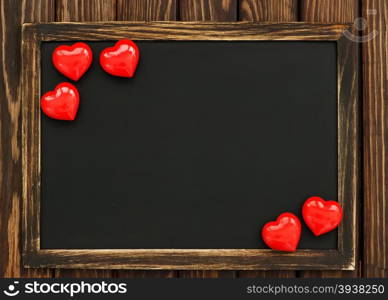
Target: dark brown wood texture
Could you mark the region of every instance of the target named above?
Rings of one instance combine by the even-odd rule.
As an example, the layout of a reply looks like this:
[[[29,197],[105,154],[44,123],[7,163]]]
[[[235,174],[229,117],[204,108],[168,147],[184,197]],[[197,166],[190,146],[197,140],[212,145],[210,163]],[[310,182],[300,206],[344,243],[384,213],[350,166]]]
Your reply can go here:
[[[387,35],[386,30],[388,9],[386,0],[238,0],[238,15],[241,20],[279,21],[305,20],[325,22],[354,21],[354,17],[360,17],[357,6],[369,25],[361,34],[366,35],[378,29],[378,38],[361,44],[363,60],[362,67],[362,85],[364,111],[363,115],[364,147],[364,178],[363,187],[364,195],[362,225],[364,232],[362,239],[363,245],[360,257],[363,267],[357,270],[357,276],[387,276],[387,232],[386,227],[387,205],[387,164],[387,109]],[[17,277],[21,276],[40,277],[54,276],[54,273],[46,269],[30,270],[22,269],[20,250],[21,172],[21,107],[19,95],[20,53],[20,24],[24,22],[45,22],[57,20],[55,12],[64,1],[44,0],[23,0],[17,1],[6,0],[0,1],[1,35],[2,46],[0,52],[2,67],[0,74],[0,251],[0,277]],[[172,1],[179,8],[183,2],[190,2],[181,0],[155,0],[151,5],[145,0],[112,0],[111,5],[116,7],[116,20],[145,20],[151,10],[159,16],[174,15],[179,21],[181,9],[169,9],[166,15],[164,3]],[[294,272],[283,271],[279,272],[255,272],[241,272],[241,276],[260,277],[284,277],[293,276]],[[297,274],[305,277],[328,276],[342,277],[349,276],[349,272],[305,272]],[[67,1],[75,7],[75,15],[91,16],[80,9],[85,9],[89,1]],[[207,8],[203,15],[210,15],[210,3],[219,1],[209,0],[203,2],[201,9]],[[138,271],[139,276],[158,277],[158,273],[149,273]],[[79,276],[94,276],[94,271],[79,271]],[[203,272],[189,272],[193,276],[203,276]],[[103,21],[106,15],[98,15],[94,18]],[[60,271],[55,274],[64,276],[71,275]],[[194,10],[193,4],[188,9]],[[113,16],[111,11],[107,16]]]
[[[117,20],[130,21],[163,21],[176,20],[177,8],[177,0],[117,0]]]
[[[63,268],[129,269],[182,270],[255,270],[259,269],[268,270],[278,269],[285,270],[294,270],[296,265],[301,270],[320,270],[333,269],[350,270],[354,269],[355,237],[356,229],[355,216],[358,199],[359,156],[358,151],[358,113],[356,44],[345,38],[344,33],[351,28],[347,25],[329,25],[302,23],[223,23],[199,23],[175,22],[106,23],[65,23],[27,24],[23,25],[22,74],[23,127],[22,142],[23,170],[23,260],[25,265],[34,268],[48,267]],[[338,228],[338,250],[301,250],[294,253],[283,254],[265,249],[169,249],[155,250],[151,249],[105,250],[40,250],[40,140],[40,111],[39,102],[33,101],[40,96],[40,42],[46,41],[107,40],[113,37],[119,38],[128,37],[135,40],[239,40],[243,41],[266,40],[335,41],[337,46],[338,90],[338,200],[348,214]]]
[[[388,277],[388,232],[387,228],[388,218],[388,208],[387,204],[388,198],[388,124],[388,67],[388,35],[387,31],[388,21],[388,3],[384,0],[363,0],[362,13],[367,22],[367,27],[362,36],[372,37],[371,41],[362,43],[362,53],[364,112],[364,213],[363,221],[364,233],[364,276],[373,277]]]
[[[332,23],[336,23],[353,22],[358,15],[358,0],[300,0],[300,14],[301,20],[317,22]]]
[[[275,1],[271,0],[241,0],[239,3],[239,12],[240,20],[255,21],[278,22],[290,22],[297,21],[298,11],[298,0],[279,0]]]
[[[20,241],[19,237],[20,231],[20,217],[21,189],[22,185],[21,178],[21,142],[20,138],[21,130],[21,104],[18,87],[20,76],[21,58],[19,50],[21,37],[20,33],[21,13],[19,5],[12,2],[7,2],[1,1],[0,6],[1,20],[0,24],[1,30],[0,37],[2,45],[0,52],[0,56],[2,67],[0,74],[1,85],[0,90],[0,155],[1,159],[0,170],[0,275],[10,277],[17,277],[21,275],[20,256]]]
[[[237,0],[180,0],[180,21],[217,21],[219,22],[224,21],[237,21]]]
[[[63,21],[78,21],[82,22],[91,21],[111,21],[116,20],[116,1],[108,0],[58,0],[55,2],[56,8],[56,21],[62,22]]]
[[[23,269],[21,262],[21,241],[20,237],[21,209],[22,166],[21,147],[21,109],[20,86],[21,60],[21,24],[27,22],[45,22],[54,21],[55,16],[53,2],[49,0],[33,0],[29,1],[0,1],[0,21],[2,46],[0,50],[0,56],[2,67],[0,74],[0,161],[0,277],[52,277],[52,271],[45,269]]]

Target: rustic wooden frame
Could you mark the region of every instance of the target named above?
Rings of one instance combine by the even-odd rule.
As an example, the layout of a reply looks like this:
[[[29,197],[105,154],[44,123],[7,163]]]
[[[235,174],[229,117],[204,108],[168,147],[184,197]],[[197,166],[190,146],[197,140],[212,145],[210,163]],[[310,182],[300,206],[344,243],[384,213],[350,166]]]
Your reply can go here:
[[[360,143],[357,60],[357,44],[344,37],[343,33],[352,27],[346,24],[332,25],[312,23],[259,23],[245,22],[233,23],[161,22],[111,22],[109,23],[64,23],[24,24],[22,39],[22,119],[23,193],[22,233],[23,237],[23,262],[26,267],[39,268],[43,267],[56,268],[165,269],[198,270],[202,269],[223,270],[309,270],[326,270],[331,269],[354,270],[356,262],[357,216],[357,206],[359,202],[360,156]],[[299,250],[293,253],[282,253],[265,249],[86,249],[79,250],[67,249],[48,250],[40,248],[40,116],[39,99],[41,94],[40,87],[40,46],[42,41],[66,41],[85,40],[90,41],[114,40],[126,38],[137,40],[208,40],[253,41],[267,40],[276,41],[334,41],[337,45],[338,100],[337,105],[338,135],[338,200],[342,205],[346,215],[338,230],[338,250]]]

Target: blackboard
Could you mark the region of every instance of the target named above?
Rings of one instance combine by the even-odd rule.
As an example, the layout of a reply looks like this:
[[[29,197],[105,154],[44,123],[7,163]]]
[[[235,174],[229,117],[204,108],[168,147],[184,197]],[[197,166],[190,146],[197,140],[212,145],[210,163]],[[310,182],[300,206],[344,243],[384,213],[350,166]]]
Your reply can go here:
[[[355,269],[356,218],[359,189],[359,107],[357,93],[357,45],[346,38],[347,25],[229,23],[132,22],[128,23],[69,23],[27,24],[23,26],[22,118],[23,196],[23,263],[25,267],[198,270],[315,269]],[[312,195],[338,201],[344,209],[344,218],[337,230],[318,238],[313,237],[304,225],[298,251],[291,253],[275,252],[265,247],[259,235],[262,226],[287,210],[300,216],[301,204]],[[88,42],[95,58],[90,69],[76,85],[81,95],[80,109],[75,122],[53,121],[40,112],[39,97],[66,79],[53,68],[50,54],[59,44],[72,44],[78,41]],[[131,79],[113,77],[102,70],[98,62],[99,53],[123,37],[137,41],[142,56],[135,77]]]
[[[317,195],[336,200],[337,190],[337,163],[336,46],[334,42],[172,42],[150,41],[137,43],[141,52],[141,62],[133,79],[117,78],[105,73],[98,64],[99,53],[114,41],[90,42],[95,60],[92,67],[76,85],[81,95],[80,111],[75,122],[57,121],[42,115],[42,177],[41,246],[48,249],[139,248],[222,248],[266,248],[260,237],[260,227],[286,210],[300,215],[301,204],[310,196]],[[52,90],[58,83],[68,80],[56,71],[51,61],[51,53],[61,42],[48,42],[42,44],[42,91]],[[335,231],[317,239],[304,227],[300,248],[333,249],[337,247],[337,236]]]

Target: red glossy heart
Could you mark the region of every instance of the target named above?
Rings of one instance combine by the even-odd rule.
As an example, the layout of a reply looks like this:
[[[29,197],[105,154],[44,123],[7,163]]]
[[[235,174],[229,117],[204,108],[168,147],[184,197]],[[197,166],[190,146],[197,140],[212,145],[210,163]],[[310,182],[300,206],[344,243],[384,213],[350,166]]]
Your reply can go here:
[[[299,242],[301,233],[301,224],[298,217],[291,213],[286,212],[281,214],[276,221],[266,223],[262,229],[262,237],[264,241],[267,246],[274,250],[285,251],[290,252],[295,251]]]
[[[304,204],[302,209],[302,213],[305,223],[314,234],[316,236],[318,236],[328,232],[334,229],[338,226],[341,221],[343,215],[342,208],[338,202],[332,201],[326,201],[319,197],[309,197]]]
[[[71,46],[63,45],[60,46],[55,49],[52,55],[52,60],[55,67],[58,71],[67,77],[75,81],[78,81],[88,69],[92,62],[92,52],[90,48],[87,44],[81,42],[77,42]]]
[[[117,42],[115,46],[104,49],[101,53],[100,58],[100,63],[103,69],[108,73],[115,76],[123,77],[127,77],[129,78],[133,76],[137,67],[140,55],[139,50],[135,43],[130,40],[125,39]]]
[[[79,104],[79,94],[77,88],[70,83],[64,82],[55,87],[54,91],[50,91],[44,94],[41,98],[41,108],[44,113],[51,118],[61,120],[74,120],[76,116],[78,110]]]

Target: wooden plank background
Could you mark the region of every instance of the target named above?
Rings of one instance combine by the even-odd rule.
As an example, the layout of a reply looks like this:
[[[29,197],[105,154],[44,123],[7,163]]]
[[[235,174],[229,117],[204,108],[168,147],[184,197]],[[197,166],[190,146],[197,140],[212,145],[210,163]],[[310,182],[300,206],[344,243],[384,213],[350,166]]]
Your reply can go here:
[[[388,1],[384,0],[54,0],[2,0],[0,4],[0,39],[1,43],[0,52],[1,67],[0,74],[0,277],[184,277],[188,278],[199,277],[387,277],[388,237],[387,223],[388,209],[387,201],[388,175],[388,91],[387,87],[388,79],[388,37],[387,33]],[[344,271],[237,271],[144,271],[23,269],[21,262],[20,212],[21,208],[21,127],[20,70],[21,24],[25,22],[72,21],[103,21],[126,20],[138,21],[165,20],[206,21],[268,21],[275,22],[304,21],[330,23],[353,22],[360,17],[360,36],[377,35],[374,39],[359,44],[361,77],[360,92],[363,102],[363,199],[360,205],[360,233],[357,270],[352,272]]]

